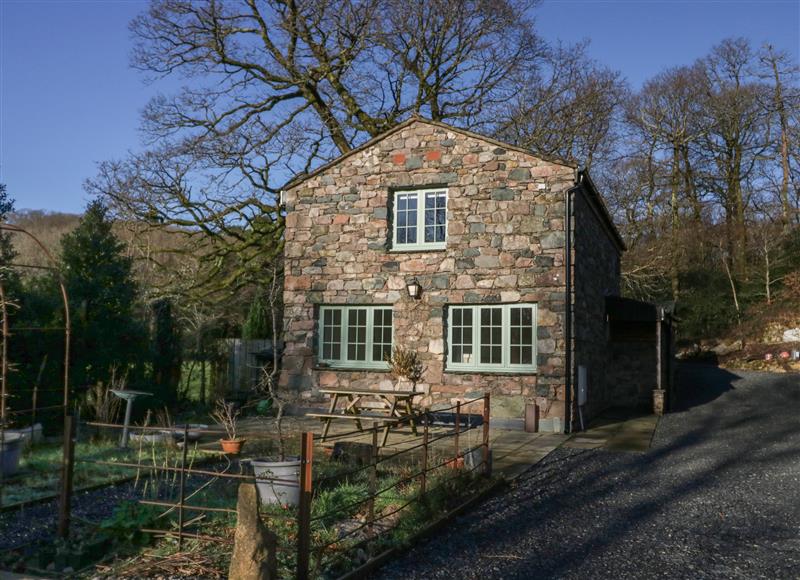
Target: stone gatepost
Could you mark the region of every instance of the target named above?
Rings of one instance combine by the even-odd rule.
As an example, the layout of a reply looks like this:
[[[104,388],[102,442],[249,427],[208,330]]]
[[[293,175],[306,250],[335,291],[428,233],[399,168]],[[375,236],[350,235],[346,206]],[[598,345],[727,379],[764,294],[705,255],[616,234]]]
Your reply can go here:
[[[259,516],[259,501],[255,483],[241,483],[238,490],[237,513],[238,519],[235,534],[235,543],[229,570],[229,580],[274,580],[278,578],[276,553],[277,547],[277,538],[275,534],[269,531]]]

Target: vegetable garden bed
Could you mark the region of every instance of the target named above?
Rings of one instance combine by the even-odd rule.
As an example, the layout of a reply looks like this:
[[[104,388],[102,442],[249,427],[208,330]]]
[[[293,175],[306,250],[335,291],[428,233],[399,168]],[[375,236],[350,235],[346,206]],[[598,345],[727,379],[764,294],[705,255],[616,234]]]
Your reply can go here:
[[[161,465],[174,462],[180,455],[180,450],[173,446],[159,443],[142,443],[132,442],[128,449],[120,449],[116,441],[101,440],[89,442],[80,442],[75,444],[75,453],[76,463],[74,467],[73,487],[76,492],[97,486],[130,479],[137,475],[128,468],[85,462],[81,460],[100,461],[115,463],[134,462],[143,464],[143,470],[149,464]],[[12,509],[18,504],[58,497],[61,475],[61,466],[63,449],[61,444],[49,443],[31,447],[21,456],[19,472],[15,476],[5,479],[1,489],[3,509]],[[199,451],[191,449],[191,459],[195,461],[206,458]]]

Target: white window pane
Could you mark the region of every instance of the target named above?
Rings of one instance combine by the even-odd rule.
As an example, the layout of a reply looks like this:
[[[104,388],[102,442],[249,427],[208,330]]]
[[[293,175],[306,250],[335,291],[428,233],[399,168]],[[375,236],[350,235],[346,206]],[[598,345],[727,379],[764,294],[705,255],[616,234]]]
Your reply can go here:
[[[386,358],[391,352],[393,316],[391,307],[330,307],[326,306],[321,309],[319,322],[320,360],[335,365],[350,367],[385,368]]]
[[[397,206],[396,218],[397,222],[395,225],[396,233],[396,239],[398,244],[412,244],[417,242],[417,236],[416,232],[417,226],[417,193],[411,194],[397,194],[396,198]]]
[[[451,307],[451,326],[448,364],[460,365],[464,368],[478,372],[499,372],[510,371],[527,372],[532,371],[536,364],[535,349],[536,330],[535,325],[535,305],[501,305],[462,307]],[[473,338],[477,338],[477,351],[471,357]]]
[[[452,331],[451,360],[454,363],[462,363],[466,364],[474,362],[472,359],[472,309],[454,308],[452,311],[452,321],[453,327]]]
[[[395,193],[395,209],[394,240],[398,246],[405,245],[443,243],[446,238],[446,212],[447,196],[446,191],[440,191],[424,192]]]
[[[509,363],[512,365],[529,365],[533,364],[533,308],[528,306],[523,307],[514,307],[510,308],[510,332],[509,336],[510,344],[510,356]]]
[[[353,361],[366,361],[366,317],[367,313],[366,309],[351,309],[348,313],[348,318],[347,355],[347,359]]]
[[[372,362],[384,362],[391,353],[392,343],[392,313],[391,309],[376,309],[373,313],[372,352]]]
[[[502,364],[502,307],[485,307],[481,309],[480,326],[480,363],[493,365]]]
[[[341,356],[341,311],[328,309],[324,311],[322,325],[322,360],[338,360]]]
[[[424,218],[425,228],[425,243],[441,242],[445,241],[446,207],[446,194],[442,192],[425,193],[425,214]]]

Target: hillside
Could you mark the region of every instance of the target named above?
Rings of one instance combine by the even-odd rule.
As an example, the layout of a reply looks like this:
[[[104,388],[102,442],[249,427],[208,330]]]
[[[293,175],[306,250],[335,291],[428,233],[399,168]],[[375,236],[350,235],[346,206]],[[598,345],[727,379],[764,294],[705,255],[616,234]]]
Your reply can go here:
[[[22,210],[9,215],[9,222],[23,228],[38,238],[41,243],[55,256],[58,254],[60,240],[63,235],[70,232],[77,226],[81,216],[76,214],[53,212],[42,210]],[[22,234],[13,234],[12,238],[15,249],[18,253],[18,262],[36,266],[49,266],[48,261],[36,244],[30,237]]]
[[[749,308],[741,324],[733,327],[724,335],[719,338],[704,340],[678,350],[680,358],[709,360],[731,368],[785,372],[800,371],[800,273],[795,272],[786,277],[785,283],[771,304],[762,303]]]
[[[134,272],[137,279],[146,288],[153,288],[163,281],[164,276],[178,275],[191,265],[187,262],[185,254],[177,255],[175,251],[187,246],[188,237],[174,231],[152,229],[141,223],[120,221],[115,224],[115,233],[126,246],[127,254],[135,260]],[[77,214],[50,212],[43,210],[21,210],[11,215],[8,222],[23,228],[37,238],[54,257],[58,259],[61,238],[77,226],[81,217]],[[51,265],[34,240],[23,234],[12,234],[13,243],[18,254],[17,263],[42,267]],[[23,274],[35,271],[26,269]]]

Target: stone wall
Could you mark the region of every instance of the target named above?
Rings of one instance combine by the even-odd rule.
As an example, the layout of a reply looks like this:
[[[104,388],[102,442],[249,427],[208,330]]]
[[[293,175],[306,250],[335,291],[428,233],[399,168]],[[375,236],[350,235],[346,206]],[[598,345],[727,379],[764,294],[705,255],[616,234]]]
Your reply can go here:
[[[604,408],[613,404],[613,394],[607,387],[606,371],[609,365],[608,344],[608,327],[605,314],[605,296],[619,296],[620,286],[620,251],[613,242],[588,194],[581,188],[574,196],[574,293],[575,297],[574,318],[575,369],[580,365],[587,367],[588,385],[588,397],[584,418],[590,418]]]
[[[542,418],[564,417],[564,192],[574,184],[574,169],[440,125],[417,120],[343,159],[285,192],[286,211],[285,346],[281,384],[301,391],[304,398],[316,400],[320,386],[389,387],[395,383],[387,372],[334,370],[319,367],[315,361],[316,307],[321,304],[391,304],[394,312],[394,344],[418,350],[425,367],[423,382],[429,404],[448,403],[489,392],[493,394],[492,414],[496,417],[523,417],[525,402],[538,401]],[[445,370],[447,304],[538,302],[538,373],[526,375],[456,373]],[[448,187],[448,235],[446,250],[423,252],[390,252],[390,197],[394,190],[420,186]],[[414,275],[424,287],[419,301],[407,297],[405,281]]]

